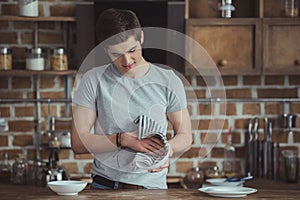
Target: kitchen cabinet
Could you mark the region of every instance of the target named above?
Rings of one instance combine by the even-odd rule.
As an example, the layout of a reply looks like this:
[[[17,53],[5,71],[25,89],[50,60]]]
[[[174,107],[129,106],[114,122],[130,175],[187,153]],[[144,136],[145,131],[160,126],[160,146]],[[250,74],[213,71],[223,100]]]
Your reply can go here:
[[[263,19],[263,34],[264,32],[263,41],[263,66],[264,74],[300,74],[300,18],[291,19],[287,18],[279,19],[267,18],[269,19]]]
[[[186,0],[186,34],[196,40],[209,54],[215,63],[222,75],[251,74],[300,74],[300,52],[299,48],[300,42],[300,17],[291,18],[287,17],[283,17],[284,0],[260,0],[246,1],[238,0],[232,2],[236,9],[232,14],[232,18],[220,18],[220,11],[218,11],[218,0],[204,1],[190,0]],[[190,75],[194,73],[190,66],[186,66],[186,73]],[[188,51],[189,47],[187,47],[186,56],[193,57],[192,52]],[[204,2],[209,5],[203,6]],[[205,12],[204,8],[210,10]]]
[[[206,50],[213,60],[221,73],[222,74],[253,74],[260,73],[260,51],[261,29],[260,20],[256,19],[243,19],[239,18],[233,19],[214,19],[211,18],[207,19],[186,19],[186,34],[194,39]],[[197,55],[190,55],[193,53],[188,51],[190,47],[187,47],[187,54],[194,63],[193,58],[197,59]],[[187,74],[192,71],[191,67],[186,69]]]

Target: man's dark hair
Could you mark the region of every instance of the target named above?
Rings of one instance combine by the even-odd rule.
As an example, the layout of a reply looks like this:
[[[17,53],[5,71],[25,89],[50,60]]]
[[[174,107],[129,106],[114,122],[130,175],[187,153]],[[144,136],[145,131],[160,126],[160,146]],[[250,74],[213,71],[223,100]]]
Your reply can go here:
[[[129,10],[127,10],[111,8],[106,10],[102,12],[97,21],[96,26],[96,36],[99,43],[100,43],[111,37],[114,36],[113,39],[108,41],[108,43],[104,45],[114,45],[125,41],[131,36],[133,36],[137,41],[141,41],[141,26],[139,21],[135,13]],[[116,36],[113,35],[119,34]]]

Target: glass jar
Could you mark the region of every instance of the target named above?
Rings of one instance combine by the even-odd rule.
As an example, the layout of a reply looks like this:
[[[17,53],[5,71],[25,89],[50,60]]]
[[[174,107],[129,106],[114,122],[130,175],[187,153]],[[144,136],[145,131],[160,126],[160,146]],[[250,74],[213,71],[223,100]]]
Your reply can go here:
[[[18,154],[12,167],[12,182],[15,184],[26,184],[27,180],[28,170],[28,165],[26,160],[23,154]]]
[[[0,48],[0,70],[11,70],[12,68],[12,55],[10,49],[6,48]]]
[[[200,167],[197,167],[190,169],[187,174],[186,180],[186,184],[187,188],[200,188],[202,185],[204,181],[204,174],[201,168]]]
[[[214,166],[209,168],[205,171],[205,175],[206,179],[217,178],[222,178],[224,177],[224,173],[223,173],[220,171],[218,166]]]
[[[38,4],[38,0],[18,0],[18,6],[19,16],[26,16],[35,17],[39,15]]]
[[[298,0],[285,0],[284,3],[284,16],[287,17],[297,17],[298,15]]]
[[[11,174],[11,166],[8,161],[8,155],[7,153],[3,153],[2,155],[2,159],[0,165],[0,182],[3,183],[8,183],[10,182]]]
[[[72,147],[71,146],[71,134],[68,130],[67,132],[63,132],[61,136],[61,147],[68,148]]]
[[[40,48],[31,48],[33,49],[28,49],[26,56],[26,69],[31,70],[44,70],[45,66],[45,61],[43,56],[42,49]]]
[[[62,48],[58,48],[53,50],[53,55],[51,57],[51,68],[54,70],[68,70],[68,62],[66,54],[65,55],[65,50]]]

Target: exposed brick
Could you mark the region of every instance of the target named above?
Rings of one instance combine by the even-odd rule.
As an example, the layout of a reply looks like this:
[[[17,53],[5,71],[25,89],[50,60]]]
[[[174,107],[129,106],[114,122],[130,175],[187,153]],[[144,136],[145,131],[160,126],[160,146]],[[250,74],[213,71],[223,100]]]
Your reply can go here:
[[[2,13],[0,14],[5,15],[14,15],[14,16],[18,15],[18,8],[17,4],[2,4]]]
[[[86,173],[91,174],[92,170],[92,165],[94,164],[90,163],[86,163],[84,166],[84,173]]]
[[[271,76],[265,76],[265,85],[284,85],[284,76],[278,75],[275,75]]]
[[[243,107],[243,114],[246,115],[248,114],[253,115],[259,115],[261,113],[260,104],[250,103],[248,104],[244,104]]]
[[[49,88],[53,88],[55,84],[53,77],[52,76],[50,77],[42,77],[40,80],[40,88],[42,89]]]
[[[276,88],[272,89],[258,89],[257,94],[258,92],[258,98],[297,98],[298,96],[297,88],[289,89],[288,88],[284,89],[279,89]]]
[[[17,33],[13,32],[0,32],[0,43],[3,44],[16,44],[17,42]]]
[[[211,115],[212,113],[212,105],[210,104],[199,104],[198,107],[198,115]]]
[[[224,158],[224,148],[220,147],[217,147],[212,149],[212,154],[210,155],[214,158]],[[244,158],[245,156],[245,148],[243,147],[235,147],[235,157],[238,158]]]
[[[292,103],[291,106],[291,112],[294,113],[300,113],[300,103]]]
[[[187,90],[186,93],[186,95],[188,99],[191,98],[189,99],[196,98],[205,98],[206,91],[204,90]]]
[[[203,77],[201,76],[197,76],[197,86],[207,86],[211,87],[212,86],[216,86],[217,82],[216,84],[216,80],[214,76],[207,76]]]
[[[31,121],[27,120],[17,120],[13,121],[8,121],[9,129],[10,131],[15,132],[13,131],[17,132],[21,132],[34,131],[35,129],[35,122],[30,120]]]
[[[229,98],[249,98],[253,97],[251,95],[251,89],[244,88],[242,89],[227,89],[226,92],[226,97]]]
[[[283,105],[281,104],[265,104],[265,113],[269,115],[275,114],[279,114],[278,115],[283,113]]]
[[[200,137],[201,143],[202,144],[214,144],[219,143],[217,142],[221,139],[220,134],[216,133],[201,133]]]
[[[76,159],[94,159],[94,156],[91,154],[75,154],[74,157]]]
[[[208,169],[212,167],[217,166],[217,163],[213,161],[207,161],[203,162],[199,162],[198,165],[200,168],[204,169]]]
[[[9,27],[8,22],[4,21],[0,21],[0,30],[4,30],[9,28],[7,27]]]
[[[54,33],[40,32],[38,37],[39,37],[39,41],[40,43],[49,44],[64,44],[64,40],[63,33]]]
[[[25,59],[26,55],[25,57],[26,49],[28,48],[22,47],[12,47],[13,57],[13,59],[24,59],[25,61]]]
[[[15,21],[13,24],[14,29],[27,29],[31,30],[33,26],[32,22],[20,21]]]
[[[71,104],[69,104],[69,109],[70,107],[69,112],[71,113],[67,116],[66,111],[66,106],[65,105],[67,104],[64,104],[60,106],[60,112],[61,110],[60,115],[60,116],[65,117],[67,117],[72,116],[72,111]],[[170,130],[172,130],[171,128]]]
[[[29,77],[13,77],[12,80],[12,88],[16,89],[25,88],[31,88],[31,78]]]
[[[188,108],[189,115],[193,115],[194,114],[193,109],[194,108],[190,105],[187,105],[187,110]],[[195,114],[196,114],[196,113],[195,112]]]
[[[19,92],[13,91],[1,91],[0,94],[0,98],[6,99],[13,98],[22,98],[23,94],[20,90]]]
[[[236,119],[234,122],[234,127],[238,129],[247,129],[248,127],[248,121],[250,120],[246,119]]]
[[[0,117],[10,117],[10,108],[8,107],[0,107]]]
[[[0,151],[0,155],[1,153],[5,153],[5,151],[8,155],[8,160],[15,160],[17,154],[23,153],[22,152],[22,150],[20,149],[1,149]]]
[[[32,135],[16,135],[15,137],[14,135],[13,141],[13,145],[16,146],[28,146],[33,145],[33,139]]]
[[[240,144],[241,142],[241,134],[237,132],[233,131],[232,132],[232,143],[235,144]],[[225,144],[227,143],[227,137],[228,133],[223,133],[222,136],[222,143]]]
[[[60,149],[58,153],[59,153],[59,159],[69,159],[70,155],[70,151],[72,150],[66,149]],[[43,150],[45,151],[41,151],[40,154],[41,159],[48,160],[49,158],[49,156],[51,152],[51,150]]]
[[[227,129],[228,127],[228,122],[227,120],[213,119],[211,120],[192,120],[192,129],[195,130],[205,130],[212,129],[210,130]]]
[[[300,85],[300,75],[290,75],[289,78],[289,84],[292,85]]]
[[[1,147],[8,146],[8,136],[0,136],[0,145]]]
[[[63,167],[66,169],[69,174],[76,173],[78,173],[78,168],[77,163],[73,162],[69,163],[63,163],[62,166]]]
[[[54,30],[55,28],[55,23],[43,22],[39,22],[38,26],[39,30],[43,30],[41,29],[48,30]]]
[[[43,98],[51,98],[55,99],[56,98],[64,98],[65,95],[64,92],[40,92],[40,97]]]
[[[254,76],[244,76],[243,79],[243,85],[261,85],[261,77],[256,75]]]
[[[35,108],[32,106],[22,107],[16,106],[15,109],[15,116],[17,117],[34,116],[34,114]]]
[[[185,80],[189,83],[187,84],[190,85],[192,84],[192,77],[188,75],[186,75],[184,76]]]
[[[230,85],[237,85],[237,76],[222,76],[223,83],[225,86]]]
[[[273,142],[286,143],[288,142],[288,134],[287,132],[279,131],[273,131],[272,138],[272,140]]]
[[[50,8],[50,15],[53,16],[75,16],[75,4],[71,4],[73,5],[52,5]]]
[[[192,148],[185,152],[181,157],[184,158],[194,158],[199,157],[200,148],[192,147]]]
[[[187,173],[189,169],[190,170],[192,167],[193,169],[193,162],[189,162],[177,161],[176,164],[176,172],[179,173]]]
[[[296,143],[300,143],[300,132],[298,131],[294,131],[293,135],[294,133],[294,142]]]
[[[57,108],[56,110],[56,105],[52,104],[48,105],[47,104],[43,104],[41,107],[41,116],[44,117],[52,116],[56,116],[56,112]]]
[[[237,111],[236,104],[230,103],[226,105],[222,104],[220,104],[220,112],[222,113],[226,113],[227,116],[228,115],[236,115],[237,113]],[[224,110],[226,107],[226,112]]]
[[[0,76],[0,88],[3,89],[7,89],[8,87],[8,82],[9,78],[8,77]]]

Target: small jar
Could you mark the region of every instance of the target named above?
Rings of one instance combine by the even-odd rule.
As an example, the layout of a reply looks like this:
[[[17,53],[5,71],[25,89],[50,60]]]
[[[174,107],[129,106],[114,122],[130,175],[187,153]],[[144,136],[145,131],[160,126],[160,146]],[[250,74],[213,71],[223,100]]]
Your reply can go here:
[[[53,50],[53,55],[51,57],[51,68],[54,70],[60,70],[58,71],[64,70],[68,70],[68,62],[67,57],[65,53],[65,50],[62,48],[58,48]]]
[[[298,0],[285,0],[284,3],[284,16],[287,17],[298,17]]]
[[[12,167],[12,182],[15,184],[25,184],[27,183],[27,179],[28,171],[27,173],[28,168],[28,164],[26,159],[25,158],[23,154],[18,154]]]
[[[61,147],[68,148],[72,147],[71,146],[71,134],[68,130],[67,132],[63,132],[61,136]]]
[[[224,174],[220,171],[218,166],[215,166],[208,168],[205,172],[206,179],[217,178],[223,178],[224,176]]]
[[[45,66],[45,61],[43,56],[42,49],[40,48],[32,48],[27,51],[26,60],[26,69],[31,70],[44,70]]]
[[[39,15],[38,0],[18,0],[18,4],[19,16],[24,16],[35,17]]]
[[[200,188],[202,185],[204,181],[204,174],[201,168],[200,167],[197,167],[190,169],[187,174],[187,184],[186,184],[188,188]]]
[[[0,70],[11,70],[12,68],[12,55],[10,49],[6,48],[0,48]]]

